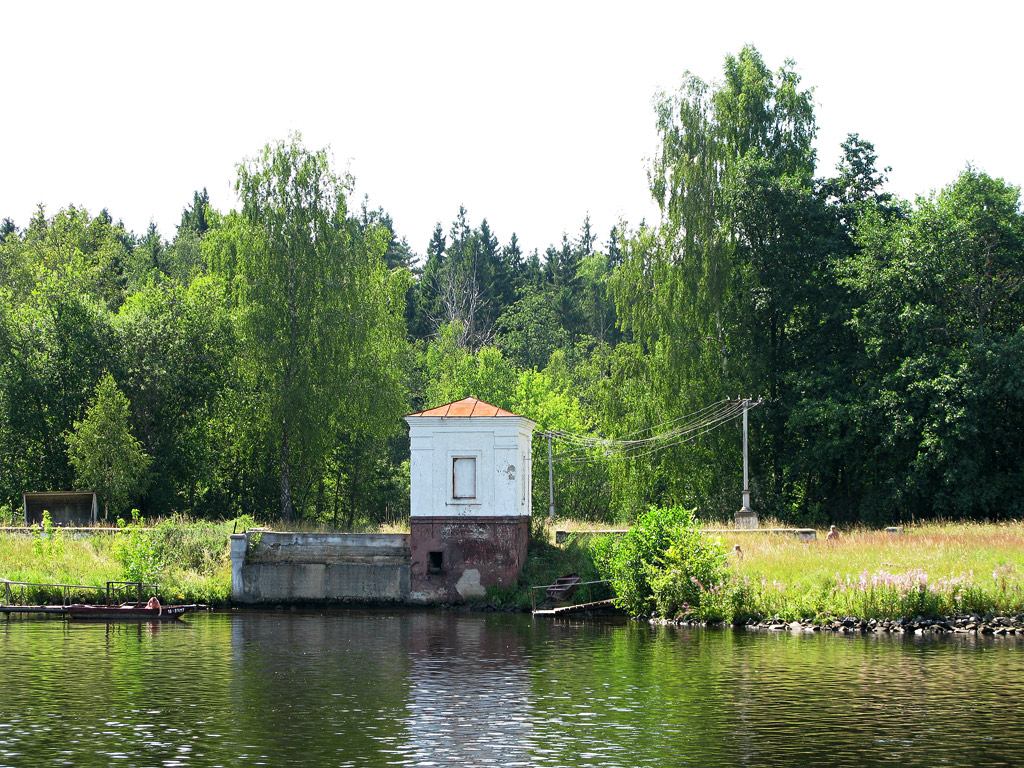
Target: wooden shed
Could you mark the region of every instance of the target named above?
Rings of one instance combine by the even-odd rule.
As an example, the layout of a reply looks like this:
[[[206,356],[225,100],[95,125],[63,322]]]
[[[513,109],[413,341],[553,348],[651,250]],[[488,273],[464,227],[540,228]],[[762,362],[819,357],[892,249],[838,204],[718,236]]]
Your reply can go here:
[[[43,512],[48,510],[52,523],[66,526],[81,526],[97,523],[98,513],[97,495],[95,491],[74,492],[70,491],[55,491],[51,492],[23,492],[23,508],[26,525],[40,524],[43,519]]]

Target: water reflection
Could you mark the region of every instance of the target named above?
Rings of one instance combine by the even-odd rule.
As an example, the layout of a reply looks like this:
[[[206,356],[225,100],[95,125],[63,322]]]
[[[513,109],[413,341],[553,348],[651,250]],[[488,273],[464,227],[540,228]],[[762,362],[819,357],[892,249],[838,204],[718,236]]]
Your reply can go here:
[[[885,765],[964,765],[965,755],[982,755],[994,765],[1015,765],[1024,742],[1024,712],[1014,703],[1024,670],[1019,641],[999,646],[972,639],[762,635],[728,632],[633,626],[603,637],[591,635],[587,643],[547,643],[537,658],[543,662],[535,679],[534,699],[538,710],[546,706],[548,717],[538,717],[538,735],[561,747],[537,763],[605,766],[656,765],[656,755],[667,756],[671,765]],[[588,731],[585,739],[570,738],[567,744],[554,737],[574,717],[572,732]],[[586,701],[586,709],[568,717],[564,708]],[[555,726],[547,733],[539,733],[546,724]],[[556,672],[571,663],[571,672]]]
[[[532,716],[530,680],[519,626],[505,621],[451,614],[424,614],[412,617],[410,643],[409,700],[403,724],[409,737],[407,748],[396,753],[409,765],[531,766]]]
[[[231,645],[234,668],[230,684],[232,705],[244,732],[254,736],[237,744],[239,759],[255,759],[272,765],[291,764],[360,766],[380,764],[380,755],[403,749],[407,737],[396,725],[407,710],[410,665],[409,650],[412,613],[328,613],[279,612],[242,614],[232,617]]]
[[[649,766],[675,765],[730,766],[1016,765],[1024,751],[1024,641],[1014,638],[794,635],[569,622],[533,622],[530,617],[420,612],[282,612],[202,614],[184,624],[76,625],[50,620],[0,619],[0,766],[44,765],[205,766],[249,764],[331,766]]]

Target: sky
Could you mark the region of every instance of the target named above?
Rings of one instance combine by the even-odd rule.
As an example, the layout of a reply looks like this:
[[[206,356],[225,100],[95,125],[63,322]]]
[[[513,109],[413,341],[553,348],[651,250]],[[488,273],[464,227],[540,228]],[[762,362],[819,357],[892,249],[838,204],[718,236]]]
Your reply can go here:
[[[438,221],[447,230],[463,204],[474,227],[485,217],[502,243],[515,231],[525,252],[577,235],[587,215],[602,244],[613,224],[658,219],[647,188],[647,166],[657,147],[653,101],[658,91],[675,91],[687,70],[711,82],[720,77],[725,56],[753,43],[773,70],[789,59],[816,96],[818,175],[833,171],[844,136],[853,131],[876,145],[879,166],[891,166],[889,190],[910,199],[948,185],[967,164],[1019,186],[1024,183],[1021,31],[1024,27],[1024,4],[990,2],[724,3],[658,2],[389,2],[43,2],[14,0],[0,9],[0,69],[7,85],[0,115],[0,215],[24,227],[40,202],[51,214],[72,203],[96,214],[104,207],[139,235],[153,222],[170,239],[196,189],[208,188],[212,206],[224,212],[235,206],[236,165],[296,130],[310,148],[330,147],[335,169],[355,176],[354,207],[368,194],[371,207],[384,207],[413,250],[422,254]]]

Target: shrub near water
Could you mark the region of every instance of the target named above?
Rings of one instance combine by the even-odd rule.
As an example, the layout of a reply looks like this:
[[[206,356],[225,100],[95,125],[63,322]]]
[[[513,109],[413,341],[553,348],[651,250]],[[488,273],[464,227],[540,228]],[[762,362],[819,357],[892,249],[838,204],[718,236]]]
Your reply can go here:
[[[133,509],[131,521],[127,522],[119,517],[117,522],[120,529],[111,548],[112,557],[121,565],[123,578],[127,580],[154,584],[158,583],[165,566],[160,547],[156,543],[157,537],[153,531],[147,529],[140,519],[138,510]]]
[[[231,587],[229,536],[233,530],[244,530],[256,525],[251,517],[245,516],[234,521],[219,523],[193,520],[177,515],[158,522],[148,533],[150,550],[143,552],[151,568],[159,570],[162,588],[168,598],[172,600],[213,604],[223,604],[229,599]]]
[[[625,535],[604,537],[595,543],[596,559],[603,575],[611,581],[616,594],[616,605],[635,616],[657,613],[668,618],[682,612],[706,620],[722,620],[728,611],[726,585],[725,552],[720,541],[707,536],[698,527],[692,511],[678,507],[652,508],[641,515]]]

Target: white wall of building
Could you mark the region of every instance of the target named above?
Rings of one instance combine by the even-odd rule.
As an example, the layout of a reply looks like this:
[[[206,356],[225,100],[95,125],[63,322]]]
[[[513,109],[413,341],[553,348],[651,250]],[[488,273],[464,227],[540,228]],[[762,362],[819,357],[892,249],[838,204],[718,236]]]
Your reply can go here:
[[[430,417],[417,416],[405,418],[410,427],[411,461],[411,517],[440,516],[530,516],[532,512],[531,488],[532,482],[532,432],[536,424],[525,417]],[[468,472],[476,472],[473,478],[468,477]]]

